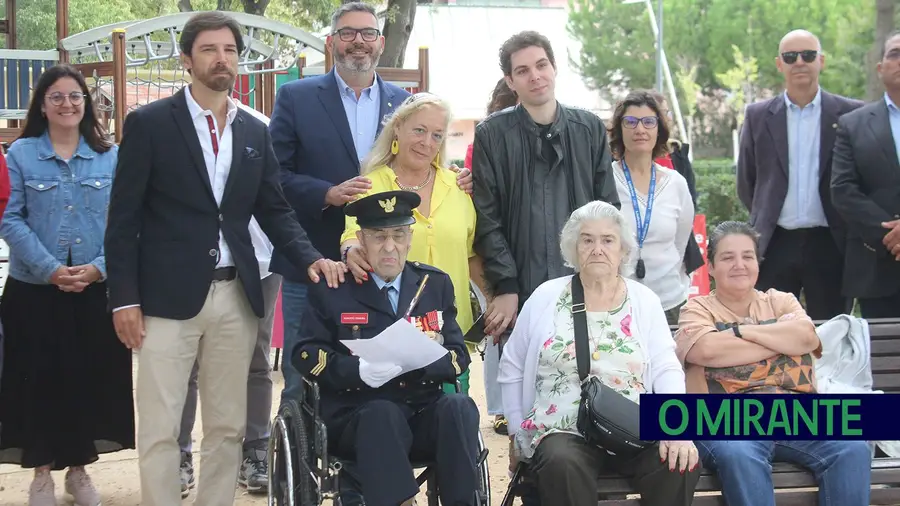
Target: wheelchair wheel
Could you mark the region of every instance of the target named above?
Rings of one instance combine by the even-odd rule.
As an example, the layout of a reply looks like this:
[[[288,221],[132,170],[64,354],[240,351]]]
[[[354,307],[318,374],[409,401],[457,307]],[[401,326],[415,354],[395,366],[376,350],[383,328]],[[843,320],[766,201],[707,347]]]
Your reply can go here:
[[[486,456],[487,449],[480,431],[478,433],[478,443],[479,455],[486,457],[482,459],[478,469],[479,477],[479,487],[477,491],[476,506],[491,506],[490,480],[489,465]]]
[[[297,401],[290,399],[282,403],[279,411],[282,417],[286,419],[291,439],[292,455],[296,455],[297,459],[294,466],[295,486],[294,490],[298,503],[302,506],[319,504],[315,481],[313,475],[315,468],[315,464],[311,449],[312,442],[310,437],[311,425]]]
[[[268,506],[295,506],[294,487],[295,463],[291,449],[291,438],[286,421],[279,414],[273,421],[270,433],[268,448]]]

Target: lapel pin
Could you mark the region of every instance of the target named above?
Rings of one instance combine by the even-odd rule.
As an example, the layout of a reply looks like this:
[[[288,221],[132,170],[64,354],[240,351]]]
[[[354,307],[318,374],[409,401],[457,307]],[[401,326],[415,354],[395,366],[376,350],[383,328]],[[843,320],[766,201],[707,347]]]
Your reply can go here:
[[[838,128],[838,124],[836,123],[835,123],[832,125],[834,129],[837,129]]]
[[[389,108],[392,108],[392,104],[391,102],[387,102],[389,103],[387,104]]]

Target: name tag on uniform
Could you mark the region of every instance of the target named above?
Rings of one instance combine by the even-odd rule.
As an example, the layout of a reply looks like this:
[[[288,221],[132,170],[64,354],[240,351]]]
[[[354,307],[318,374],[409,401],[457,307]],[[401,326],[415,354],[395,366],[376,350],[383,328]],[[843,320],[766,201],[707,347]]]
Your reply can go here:
[[[368,313],[341,313],[341,324],[360,324],[364,325],[368,324]]]

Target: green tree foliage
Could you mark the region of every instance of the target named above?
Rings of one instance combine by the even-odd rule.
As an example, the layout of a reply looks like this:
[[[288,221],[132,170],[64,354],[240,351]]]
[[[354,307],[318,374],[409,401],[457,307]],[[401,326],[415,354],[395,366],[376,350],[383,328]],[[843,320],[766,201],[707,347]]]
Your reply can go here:
[[[826,56],[826,68],[822,78],[822,85],[833,92],[851,96],[864,96],[866,82],[866,54],[871,45],[875,14],[874,2],[869,0],[664,0],[664,43],[674,74],[680,69],[679,61],[698,64],[696,82],[704,90],[727,88],[719,78],[735,67],[733,46],[737,46],[746,58],[755,58],[759,63],[759,87],[766,89],[779,89],[782,81],[775,66],[779,40],[785,33],[797,28],[808,29],[820,37]],[[616,98],[624,89],[653,86],[655,79],[655,46],[646,4],[623,4],[621,0],[570,0],[569,32],[583,45],[580,61],[576,62],[587,81],[607,98]]]
[[[141,20],[178,12],[178,2],[174,0],[102,0],[102,6],[95,0],[69,0],[69,33],[74,34],[93,28],[120,21]],[[57,46],[56,27],[56,0],[20,0],[17,4],[17,41],[19,49],[53,49]],[[265,13],[268,17],[282,21],[307,30],[317,29],[327,23],[332,10],[339,4],[339,0],[272,0],[266,4]],[[212,10],[222,7],[236,11],[259,10],[265,3],[258,0],[193,0],[189,3],[194,10]]]

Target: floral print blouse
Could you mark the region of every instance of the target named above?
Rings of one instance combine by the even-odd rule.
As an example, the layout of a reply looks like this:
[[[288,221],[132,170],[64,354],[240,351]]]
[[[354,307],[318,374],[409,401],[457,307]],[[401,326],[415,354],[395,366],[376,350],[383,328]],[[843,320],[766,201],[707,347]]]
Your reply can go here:
[[[558,300],[555,315],[556,335],[542,343],[537,365],[535,402],[531,410],[525,417],[517,434],[516,445],[525,458],[530,458],[543,437],[555,433],[567,433],[578,434],[576,426],[581,390],[576,358],[574,328],[571,312],[572,302],[570,287],[565,289]],[[609,312],[587,312],[589,347],[591,351],[591,374],[597,376],[605,385],[616,390],[635,402],[639,402],[639,394],[646,392],[643,382],[644,352],[638,339],[632,335],[632,310],[628,296],[621,306]]]

